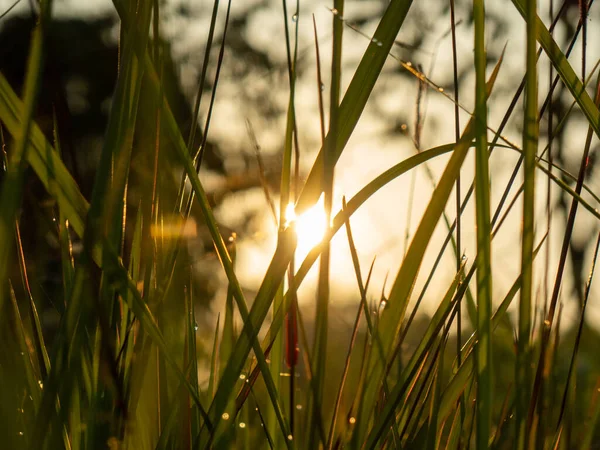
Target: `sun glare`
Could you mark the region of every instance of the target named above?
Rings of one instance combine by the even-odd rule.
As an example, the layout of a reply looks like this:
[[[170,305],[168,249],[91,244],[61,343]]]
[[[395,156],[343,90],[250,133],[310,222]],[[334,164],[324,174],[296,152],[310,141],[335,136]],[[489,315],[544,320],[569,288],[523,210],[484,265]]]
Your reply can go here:
[[[296,215],[293,203],[287,204],[285,217],[287,225],[294,224],[297,237],[297,251],[299,255],[304,256],[314,247],[320,243],[325,235],[327,227],[323,200],[322,196],[317,203],[299,216]]]

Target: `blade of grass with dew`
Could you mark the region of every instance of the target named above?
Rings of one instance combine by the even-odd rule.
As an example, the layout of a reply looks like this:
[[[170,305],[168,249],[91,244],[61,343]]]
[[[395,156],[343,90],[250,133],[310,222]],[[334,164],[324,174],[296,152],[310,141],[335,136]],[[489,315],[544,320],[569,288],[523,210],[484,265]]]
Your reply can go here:
[[[526,21],[527,25],[526,40],[526,92],[523,137],[524,181],[521,262],[521,278],[522,284],[520,292],[517,357],[515,370],[516,388],[516,423],[515,448],[521,450],[525,449],[529,440],[529,434],[527,424],[527,413],[530,391],[531,372],[530,368],[531,350],[530,344],[533,276],[534,219],[535,215],[535,179],[536,159],[539,129],[538,128],[538,109],[536,38],[536,21],[537,13],[535,0],[528,0],[526,7]]]
[[[399,330],[425,251],[450,194],[475,133],[475,119],[471,118],[459,143],[454,146],[454,151],[448,162],[438,185],[434,191],[412,240],[390,292],[389,301],[389,307],[382,316],[380,325],[382,345],[388,356]],[[363,441],[367,431],[368,419],[372,413],[380,386],[380,382],[386,368],[377,361],[371,357],[369,382],[366,386],[353,437],[354,449]],[[490,93],[502,62],[502,56],[490,77],[487,88]]]

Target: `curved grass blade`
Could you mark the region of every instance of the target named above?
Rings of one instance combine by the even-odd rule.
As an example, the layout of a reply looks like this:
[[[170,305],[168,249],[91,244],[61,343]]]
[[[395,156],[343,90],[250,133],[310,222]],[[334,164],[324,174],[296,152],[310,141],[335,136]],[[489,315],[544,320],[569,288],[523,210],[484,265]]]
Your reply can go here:
[[[370,44],[362,58],[343,98],[339,110],[339,125],[337,136],[333,136],[329,133],[315,161],[296,206],[296,213],[299,215],[311,206],[316,203],[322,190],[322,177],[324,162],[324,149],[330,145],[327,141],[335,139],[333,159],[337,161],[343,150],[359,119],[386,60],[388,54],[412,4],[412,0],[392,0],[387,7],[381,19]]]

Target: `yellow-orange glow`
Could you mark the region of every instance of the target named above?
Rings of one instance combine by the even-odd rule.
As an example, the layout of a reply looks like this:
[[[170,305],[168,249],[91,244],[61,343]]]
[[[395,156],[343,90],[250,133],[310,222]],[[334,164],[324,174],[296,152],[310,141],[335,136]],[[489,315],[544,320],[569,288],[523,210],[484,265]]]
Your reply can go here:
[[[317,203],[299,216],[296,215],[292,202],[286,208],[286,225],[294,225],[297,236],[297,250],[298,254],[303,256],[307,254],[310,250],[321,242],[326,232],[327,228],[326,217],[324,209],[323,198],[321,197]]]

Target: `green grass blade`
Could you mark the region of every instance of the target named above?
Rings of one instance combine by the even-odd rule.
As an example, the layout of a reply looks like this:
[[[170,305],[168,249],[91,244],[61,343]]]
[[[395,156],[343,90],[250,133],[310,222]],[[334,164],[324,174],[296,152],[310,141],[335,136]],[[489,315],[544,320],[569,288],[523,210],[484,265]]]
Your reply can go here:
[[[365,52],[342,100],[339,110],[339,125],[335,143],[335,161],[339,158],[363,111],[367,101],[380,74],[389,52],[412,4],[412,0],[392,0],[387,7],[374,34],[373,39]],[[296,206],[296,212],[298,216],[317,201],[322,191],[322,178],[324,159],[324,150],[329,145],[327,140],[334,138],[329,133],[310,173]]]
[[[478,341],[476,351],[477,385],[477,393],[476,448],[480,450],[487,449],[490,437],[492,401],[492,383],[491,334],[490,325],[492,292],[491,261],[490,197],[487,134],[487,95],[485,87],[486,54],[485,45],[485,19],[484,0],[475,0],[473,4],[473,12],[475,28],[475,131],[476,137],[475,168],[476,222],[477,236],[477,310],[478,314],[477,327]]]
[[[533,277],[533,262],[535,199],[535,176],[537,147],[539,130],[537,112],[538,108],[536,38],[536,1],[528,0],[526,7],[527,39],[526,46],[526,92],[523,137],[524,177],[524,192],[521,261],[521,276],[522,284],[520,294],[517,356],[516,369],[516,437],[515,448],[521,450],[525,449],[529,440],[529,434],[527,424],[527,412],[529,401],[531,377],[530,363],[531,353],[530,343]]]

